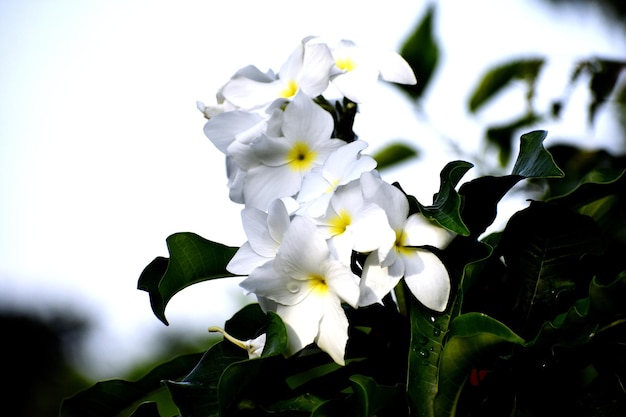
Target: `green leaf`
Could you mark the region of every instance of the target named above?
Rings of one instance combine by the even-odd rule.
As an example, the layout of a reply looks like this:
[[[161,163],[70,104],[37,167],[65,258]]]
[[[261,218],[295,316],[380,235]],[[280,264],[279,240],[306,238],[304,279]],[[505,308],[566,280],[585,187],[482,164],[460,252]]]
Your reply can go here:
[[[459,397],[472,368],[479,366],[485,359],[492,359],[497,353],[503,353],[502,348],[510,346],[523,344],[524,340],[502,323],[486,315],[479,313],[467,313],[459,316],[451,322],[447,341],[444,345],[439,366],[439,389],[435,397],[434,410],[434,415],[438,417],[454,416]]]
[[[247,355],[243,349],[236,350],[230,349],[225,342],[219,342],[211,347],[203,356],[191,372],[180,381],[168,380],[163,381],[169,390],[173,400],[183,416],[188,417],[202,417],[219,416],[220,410],[220,404],[218,398],[218,382],[225,369],[231,364],[246,359]]]
[[[624,301],[626,297],[626,273],[624,273],[608,284],[602,284],[594,277],[589,286],[589,294],[586,298],[578,300],[573,306],[550,322],[546,322],[537,336],[529,345],[546,344],[556,346],[574,347],[588,343],[594,338],[615,326],[624,325],[626,314],[626,305]]]
[[[615,170],[611,171],[592,171],[589,175],[585,176],[576,189],[566,194],[552,198],[547,201],[574,209],[578,209],[593,202],[613,194],[622,193],[626,190],[626,170]]]
[[[161,388],[161,381],[165,379],[178,379],[187,374],[195,365],[202,355],[197,353],[180,356],[155,368],[146,375],[137,381],[111,380],[100,382],[68,399],[63,401],[60,411],[60,417],[113,417],[117,415],[151,393]]]
[[[166,241],[170,256],[169,260],[159,256],[147,266],[140,276],[138,283],[138,289],[143,290],[149,293],[152,310],[159,320],[168,325],[165,315],[165,309],[170,299],[181,290],[196,283],[212,279],[235,276],[226,270],[226,266],[237,250],[237,248],[227,246],[207,240],[193,233],[177,233],[168,237]]]
[[[501,245],[502,255],[510,272],[511,281],[519,284],[519,298],[517,304],[517,319],[514,328],[519,327],[518,332],[523,335],[535,333],[537,324],[543,321],[544,317],[555,309],[558,298],[582,285],[587,286],[588,280],[586,269],[582,267],[581,259],[587,254],[600,254],[604,249],[600,231],[592,219],[567,209],[540,202],[531,202],[530,206],[512,216],[502,236]]]
[[[395,165],[399,164],[417,156],[418,154],[417,150],[401,143],[391,143],[371,156],[377,161],[377,169],[380,171],[387,169]]]
[[[432,3],[426,11],[424,16],[413,32],[408,38],[403,45],[400,52],[401,56],[406,60],[415,73],[417,80],[416,85],[396,85],[414,99],[418,99],[422,96],[434,73],[439,59],[439,48],[434,36],[434,30],[433,25],[434,19],[435,7]]]
[[[435,196],[432,206],[422,206],[419,202],[420,211],[428,218],[435,221],[440,225],[460,235],[469,235],[470,231],[464,223],[460,214],[462,199],[455,187],[463,176],[473,165],[464,161],[453,161],[446,165],[440,174],[440,187],[439,191]]]
[[[268,317],[268,321],[266,341],[262,355],[262,357],[267,357],[281,355],[284,353],[287,347],[287,334],[285,326],[281,318],[275,313],[270,311],[267,313]]]
[[[532,58],[513,61],[495,67],[489,70],[483,77],[478,85],[472,93],[469,102],[469,110],[473,113],[475,112],[498,93],[515,80],[522,80],[527,82],[529,90],[528,97],[529,102],[533,94],[535,81],[544,62],[542,58]]]
[[[507,123],[488,128],[486,133],[487,141],[496,146],[499,152],[499,162],[502,167],[506,166],[511,158],[513,138],[516,132],[523,128],[537,123],[540,119],[540,117],[533,113],[528,113],[520,117]]]
[[[400,415],[403,410],[406,414],[406,407],[403,407],[404,402],[405,388],[399,385],[393,386],[380,386],[373,378],[357,374],[350,377],[351,384],[353,391],[353,397],[354,405],[352,409],[355,416],[372,417],[383,414],[394,415]]]
[[[547,178],[560,177],[564,174],[555,164],[549,152],[541,145],[548,133],[544,131],[535,131],[522,135],[519,154],[511,175],[498,177],[486,176],[478,178],[462,185],[459,190],[459,194],[463,196],[464,200],[461,216],[464,222],[468,227],[473,237],[477,237],[484,232],[495,219],[497,214],[497,204],[512,187],[524,178]]]
[[[140,405],[129,417],[161,417],[160,412],[159,414],[157,403],[155,402],[145,402]]]
[[[521,136],[520,152],[512,171],[512,175],[519,175],[526,178],[556,178],[563,177],[564,173],[555,163],[551,154],[544,148],[542,144],[547,135],[547,131],[534,131]]]

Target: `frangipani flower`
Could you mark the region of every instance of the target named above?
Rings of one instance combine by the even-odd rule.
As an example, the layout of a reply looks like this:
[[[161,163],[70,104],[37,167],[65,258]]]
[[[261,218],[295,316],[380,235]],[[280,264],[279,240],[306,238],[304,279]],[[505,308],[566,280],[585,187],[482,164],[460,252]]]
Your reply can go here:
[[[334,61],[328,46],[322,43],[309,43],[310,38],[305,38],[284,63],[276,76],[263,79],[249,77],[247,73],[239,73],[232,77],[230,81],[223,86],[221,93],[224,98],[238,107],[252,109],[267,105],[277,99],[291,99],[300,91],[309,97],[314,98],[321,94],[328,87],[330,74]]]
[[[250,167],[247,171],[243,186],[243,194],[246,205],[266,210],[273,199],[294,196],[300,189],[304,176],[315,167],[322,165],[334,149],[347,145],[343,140],[330,138],[333,128],[332,116],[304,94],[299,93],[287,106],[282,117],[282,137],[261,136],[250,145],[251,154],[239,156],[252,158],[260,164]]]
[[[362,194],[360,180],[355,180],[339,188],[333,195],[325,215],[315,220],[320,230],[327,240],[332,253],[346,265],[350,265],[352,250],[363,253],[367,253],[378,250],[386,254],[392,247],[395,241],[395,234],[389,225],[386,214],[382,208],[372,202],[366,202]]]
[[[383,208],[387,214],[390,225],[395,232],[396,237],[394,247],[386,255],[375,251],[367,257],[363,269],[361,280],[362,295],[359,305],[367,305],[377,302],[395,286],[402,277],[415,297],[428,308],[440,312],[444,311],[447,305],[451,287],[447,270],[439,258],[424,246],[443,248],[451,241],[454,235],[445,229],[434,224],[419,213],[408,216],[409,210],[408,202],[403,192],[397,188],[387,183],[372,173],[364,173],[361,178],[364,195],[367,200],[374,202]]]
[[[342,39],[336,47],[331,49],[336,65],[336,69],[331,78],[332,83],[344,96],[357,103],[363,102],[365,97],[379,79],[402,84],[416,84],[416,79],[413,71],[407,62],[396,52],[383,50],[370,49],[357,46],[354,42]]]
[[[313,168],[303,179],[302,185],[296,200],[303,206],[302,211],[306,211],[308,215],[315,217],[322,216],[326,211],[329,202],[337,188],[359,178],[361,173],[373,170],[376,166],[376,161],[368,155],[361,155],[361,151],[367,147],[367,142],[357,140],[339,148],[332,152],[322,166]]]
[[[255,269],[240,285],[246,290],[276,303],[276,312],[284,322],[287,330],[288,340],[287,355],[292,355],[313,342],[330,355],[337,364],[344,364],[345,349],[348,337],[348,321],[341,304],[345,302],[356,308],[359,297],[359,288],[355,277],[347,266],[343,264],[332,256],[324,239],[311,219],[301,216],[295,216],[284,236],[275,258]]]
[[[248,239],[238,250],[228,264],[226,268],[230,273],[241,275],[247,275],[255,268],[274,258],[282,240],[283,236],[290,224],[290,216],[282,200],[278,199],[271,203],[268,213],[252,207],[247,207],[242,210],[242,221],[244,229]]]

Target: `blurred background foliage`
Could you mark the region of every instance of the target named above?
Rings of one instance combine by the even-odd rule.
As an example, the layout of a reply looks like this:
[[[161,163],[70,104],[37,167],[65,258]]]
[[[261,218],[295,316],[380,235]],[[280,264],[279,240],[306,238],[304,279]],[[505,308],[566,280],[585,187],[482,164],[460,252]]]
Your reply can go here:
[[[75,358],[91,325],[89,321],[65,309],[43,315],[25,309],[18,311],[0,311],[0,320],[3,337],[1,354],[4,374],[2,379],[3,415],[18,417],[41,417],[57,415],[61,400],[95,383],[92,377],[77,369]],[[623,60],[617,60],[613,57],[581,57],[579,61],[571,63],[571,72],[562,76],[570,81],[562,95],[553,99],[549,108],[536,108],[533,100],[543,65],[550,57],[526,57],[501,63],[497,66],[485,69],[483,76],[474,87],[467,106],[471,114],[475,114],[492,99],[515,83],[523,82],[526,87],[525,101],[519,103],[519,108],[511,108],[511,118],[496,124],[484,127],[484,142],[498,153],[497,164],[491,167],[495,173],[510,162],[514,150],[512,145],[522,133],[541,127],[541,123],[547,120],[558,121],[574,88],[588,88],[591,98],[586,109],[589,126],[593,128],[599,112],[604,111],[617,121],[615,130],[616,142],[626,144],[626,53]],[[432,3],[421,16],[415,17],[418,22],[400,51],[414,69],[419,81],[417,86],[399,86],[419,107],[431,80],[436,72],[442,51],[435,36],[436,3]],[[565,172],[565,181],[555,182],[544,188],[555,195],[561,195],[574,188],[585,176],[597,171],[615,171],[626,167],[626,155],[616,154],[613,150],[596,148],[591,142],[585,149],[569,144],[567,138],[561,138],[560,143],[549,148],[557,163]],[[118,377],[122,379],[137,380],[157,364],[181,354],[206,351],[216,339],[207,336],[201,340],[193,340],[187,335],[171,334],[159,342],[158,353]],[[581,0],[542,0],[555,9],[566,7],[584,12],[589,6],[599,8],[605,17],[605,24],[614,27],[626,37],[626,3],[621,0],[599,0],[592,2]],[[421,155],[419,149],[391,144],[377,156],[384,167]],[[152,399],[160,401],[161,412],[166,416],[178,413],[166,396],[160,396],[161,391],[157,389]],[[538,14],[544,9],[537,7]]]

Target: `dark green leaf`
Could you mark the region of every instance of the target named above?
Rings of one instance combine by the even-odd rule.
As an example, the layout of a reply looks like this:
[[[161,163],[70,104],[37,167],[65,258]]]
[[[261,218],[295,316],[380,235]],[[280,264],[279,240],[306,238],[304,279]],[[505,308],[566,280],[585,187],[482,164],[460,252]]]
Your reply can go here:
[[[280,316],[271,311],[267,314],[268,316],[267,337],[263,352],[261,357],[266,357],[280,355],[284,353],[287,347],[287,334],[285,326]]]
[[[499,152],[499,161],[501,166],[506,166],[511,158],[513,139],[515,134],[521,129],[535,124],[541,119],[533,113],[529,113],[510,122],[500,125],[491,127],[487,130],[486,134],[488,142],[496,146]]]
[[[406,161],[417,156],[418,152],[413,148],[401,143],[391,143],[371,156],[377,161],[377,170],[383,170]]]
[[[157,403],[155,402],[147,402],[140,404],[138,408],[128,417],[161,417],[160,412],[159,414]]]
[[[522,80],[527,82],[529,90],[528,97],[529,102],[533,94],[535,81],[544,62],[542,58],[533,58],[514,61],[497,66],[489,70],[483,77],[479,84],[473,92],[470,98],[469,105],[470,112],[475,112],[514,80]]]
[[[499,321],[480,313],[467,313],[459,316],[451,322],[448,337],[442,352],[439,367],[440,378],[438,391],[435,398],[434,415],[439,416],[454,416],[459,396],[472,368],[479,366],[483,360],[493,357],[501,348],[515,344],[519,345],[523,344],[524,340]]]
[[[573,209],[577,209],[610,195],[617,193],[623,193],[626,189],[626,170],[620,171],[594,171],[585,177],[576,189],[564,195],[555,197],[548,201]]]
[[[406,414],[405,398],[404,400],[405,390],[403,386],[381,386],[372,378],[358,374],[350,377],[353,391],[353,416],[373,417],[381,414],[398,415]]]
[[[553,320],[544,324],[540,332],[531,344],[545,344],[572,347],[587,343],[603,332],[608,330],[615,326],[624,325],[626,314],[626,305],[624,301],[626,297],[626,272],[607,285],[600,284],[597,279],[593,279],[589,286],[589,296],[579,300],[566,312],[559,315]]]
[[[604,59],[596,59],[588,65],[591,73],[590,88],[592,95],[592,99],[589,106],[589,122],[593,123],[598,110],[601,105],[605,103],[611,93],[615,88],[620,75],[626,67],[626,62]]]
[[[158,257],[143,270],[138,282],[138,289],[149,292],[152,309],[154,313],[164,324],[168,324],[165,315],[165,309],[170,299],[181,290],[195,283],[213,279],[235,276],[226,270],[226,266],[238,248],[227,246],[207,240],[193,233],[177,233],[168,237],[166,241],[170,255],[169,259]]]
[[[469,230],[462,220],[460,212],[462,200],[455,188],[458,183],[463,176],[473,165],[464,161],[453,161],[446,165],[440,174],[440,187],[439,191],[435,196],[432,206],[424,206],[420,205],[420,211],[428,218],[432,219],[442,226],[460,235],[469,235]]]
[[[187,374],[196,364],[202,355],[197,353],[178,357],[173,360],[158,366],[145,376],[134,382],[119,380],[102,381],[70,398],[63,401],[60,412],[60,417],[111,417],[115,416],[149,394],[161,388],[161,381],[165,379],[178,379]]]
[[[247,354],[243,349],[237,350],[225,349],[225,342],[219,342],[211,347],[202,357],[193,370],[181,381],[168,380],[164,381],[171,394],[173,400],[183,416],[188,417],[204,417],[219,416],[220,408],[218,397],[218,382],[225,370],[230,364],[247,359]]]
[[[520,152],[512,171],[512,175],[519,175],[528,178],[558,178],[564,175],[562,170],[556,165],[552,156],[542,145],[547,135],[547,131],[534,131],[521,136]]]
[[[565,294],[588,284],[589,274],[580,262],[584,255],[601,253],[603,246],[600,231],[592,219],[569,210],[545,203],[532,202],[530,207],[517,213],[511,218],[504,231],[501,242],[502,255],[510,271],[512,281],[519,284],[519,299],[517,305],[517,321],[514,328],[519,328],[519,333],[523,335],[536,331],[535,327],[543,318],[557,307],[557,300],[565,298]]]
[[[409,96],[415,99],[419,99],[423,94],[436,69],[439,57],[439,48],[434,37],[434,30],[433,26],[435,10],[435,5],[430,5],[421,21],[417,26],[415,30],[408,38],[402,46],[400,53],[412,68],[417,78],[417,84],[413,85],[396,85],[409,94]]]

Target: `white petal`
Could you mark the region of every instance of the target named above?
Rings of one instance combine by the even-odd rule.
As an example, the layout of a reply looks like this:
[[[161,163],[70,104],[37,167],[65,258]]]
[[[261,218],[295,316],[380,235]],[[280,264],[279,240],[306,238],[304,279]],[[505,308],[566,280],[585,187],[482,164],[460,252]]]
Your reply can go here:
[[[281,199],[275,199],[270,205],[267,218],[267,222],[269,233],[272,238],[275,242],[280,243],[291,222],[285,201]]]
[[[359,288],[357,282],[357,278],[351,271],[349,267],[336,260],[333,259],[325,263],[324,274],[328,286],[331,292],[343,301],[356,308],[358,304],[359,294]]]
[[[391,227],[395,230],[402,230],[407,218],[409,209],[408,201],[404,193],[394,186],[385,182],[374,174],[375,171],[364,172],[361,176],[361,186],[365,199],[379,205],[386,213]]]
[[[325,275],[323,269],[325,264],[329,258],[330,254],[326,241],[319,233],[315,224],[308,218],[297,215],[293,219],[289,228],[283,238],[278,254],[281,263],[281,267],[291,277],[297,279],[309,279],[314,275]]]
[[[293,305],[299,303],[308,296],[311,291],[309,287],[301,282],[293,279],[281,269],[275,259],[265,263],[251,271],[248,277],[240,283],[240,286],[249,293],[255,293],[257,296],[264,297],[277,303],[285,305]]]
[[[447,270],[439,258],[431,252],[426,250],[416,249],[414,256],[409,257],[405,257],[405,281],[408,287],[416,298],[426,307],[435,311],[442,312],[446,309],[450,293],[451,286],[449,276]]]
[[[324,301],[324,313],[319,326],[319,335],[315,341],[319,348],[328,353],[337,364],[345,365],[345,350],[348,338],[348,321],[339,300],[334,297],[327,297]]]
[[[299,78],[299,85],[301,90],[308,96],[312,98],[316,97],[324,92],[328,86],[329,82],[330,72],[334,65],[334,60],[330,51],[326,44],[306,44],[304,52],[304,59],[302,71]]]
[[[333,120],[330,114],[312,101],[313,100],[304,94],[298,93],[286,108],[284,114],[284,122],[282,127],[285,137],[292,141],[305,141],[314,147],[316,143],[330,139],[333,128]]]
[[[263,165],[250,169],[247,173],[243,187],[244,200],[247,206],[259,208],[264,211],[268,209],[270,204],[277,198],[288,197],[297,193],[301,184],[301,178],[300,173],[294,171],[287,166],[277,167],[267,167]]]
[[[249,242],[245,242],[237,251],[226,267],[227,271],[239,275],[247,275],[253,271],[253,270],[271,259],[260,255],[252,249]]]
[[[251,129],[253,133],[249,133],[258,136],[263,124],[263,118],[257,114],[244,111],[231,111],[218,114],[206,122],[204,126],[204,133],[221,152],[226,153],[227,147],[235,140],[235,136],[243,133]]]
[[[409,216],[404,229],[406,241],[403,243],[407,246],[417,246],[430,245],[442,249],[446,247],[455,236],[453,233],[431,221],[429,221],[426,217],[419,213]]]
[[[383,80],[396,83],[412,85],[417,83],[415,75],[412,69],[402,56],[393,51],[377,51],[377,60],[380,76]]]
[[[256,253],[264,257],[271,257],[275,256],[279,244],[270,235],[267,222],[268,215],[263,211],[252,207],[248,207],[243,209],[241,214],[243,227],[251,247]]]
[[[379,250],[379,257],[384,258],[394,245],[396,237],[395,233],[389,225],[386,214],[377,204],[369,203],[360,209],[355,215],[352,223],[349,227],[354,237],[355,244],[354,249],[359,252],[367,253],[375,250]]]
[[[359,306],[365,306],[381,302],[382,298],[394,288],[400,280],[402,276],[390,276],[388,272],[388,268],[381,268],[376,251],[367,257],[363,269],[360,285],[360,291]]]
[[[310,344],[314,342],[319,332],[319,324],[323,314],[325,313],[323,306],[323,299],[318,297],[307,297],[297,304],[288,306],[278,304],[276,311],[283,321],[286,327],[288,344],[286,352],[286,356],[291,356]]]

